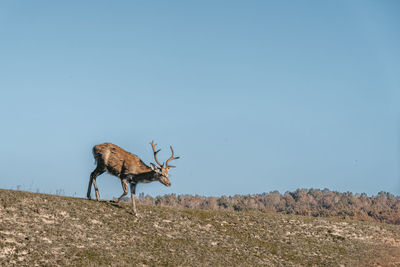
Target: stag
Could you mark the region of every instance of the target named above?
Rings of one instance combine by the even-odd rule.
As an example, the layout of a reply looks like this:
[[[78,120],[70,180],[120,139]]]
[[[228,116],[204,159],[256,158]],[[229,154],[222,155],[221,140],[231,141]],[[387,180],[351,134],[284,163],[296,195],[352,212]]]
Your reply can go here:
[[[135,217],[139,217],[134,200],[135,196],[136,185],[139,183],[147,183],[155,181],[159,181],[166,186],[170,186],[169,173],[170,168],[176,167],[168,164],[173,160],[179,159],[179,157],[175,157],[173,148],[170,146],[172,154],[170,158],[165,163],[160,163],[157,158],[157,154],[160,150],[156,150],[156,145],[152,140],[151,144],[153,151],[155,161],[158,165],[151,163],[149,168],[137,155],[132,154],[113,144],[109,143],[100,144],[93,147],[93,155],[96,161],[97,165],[94,171],[91,173],[89,183],[87,194],[87,198],[91,200],[91,188],[93,183],[95,189],[97,202],[100,198],[98,187],[96,181],[97,177],[107,171],[109,173],[117,177],[121,180],[123,191],[122,195],[118,199],[113,202],[117,203],[120,202],[122,198],[128,194],[128,183],[131,191],[132,210]]]

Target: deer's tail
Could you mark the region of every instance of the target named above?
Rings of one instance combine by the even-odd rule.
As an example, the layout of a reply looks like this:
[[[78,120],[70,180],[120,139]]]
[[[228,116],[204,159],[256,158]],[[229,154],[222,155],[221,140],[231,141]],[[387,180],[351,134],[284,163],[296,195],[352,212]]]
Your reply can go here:
[[[96,146],[94,146],[92,150],[92,152],[95,162],[93,163],[97,164],[98,160],[98,153],[96,149]]]

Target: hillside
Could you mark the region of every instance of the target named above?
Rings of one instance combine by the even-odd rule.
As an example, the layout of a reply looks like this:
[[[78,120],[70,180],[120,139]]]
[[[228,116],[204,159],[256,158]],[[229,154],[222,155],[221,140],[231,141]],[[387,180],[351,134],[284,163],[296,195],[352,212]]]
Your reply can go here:
[[[7,190],[0,190],[0,266],[32,266],[36,264],[43,266],[87,266],[110,265],[116,266],[145,265],[201,265],[248,266],[252,265],[293,266],[348,266],[367,265],[400,266],[400,226],[396,225],[349,220],[321,218],[273,213],[193,210],[139,205],[139,211],[143,217],[137,220],[131,215],[129,202],[118,205],[104,201],[98,202],[75,198]]]

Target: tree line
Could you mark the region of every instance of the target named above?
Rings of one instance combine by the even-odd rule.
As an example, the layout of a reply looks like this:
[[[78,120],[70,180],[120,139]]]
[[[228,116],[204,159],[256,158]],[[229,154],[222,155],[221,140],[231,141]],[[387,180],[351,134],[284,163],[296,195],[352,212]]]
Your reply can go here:
[[[222,210],[235,211],[239,212],[244,211],[277,212],[287,214],[291,214],[320,217],[332,217],[349,218],[366,221],[375,221],[393,224],[400,224],[400,196],[397,197],[387,192],[380,192],[375,196],[369,196],[363,192],[362,194],[347,192],[341,193],[325,189],[321,190],[317,189],[298,189],[293,192],[288,192],[281,194],[277,191],[259,194],[212,197],[170,194],[162,196],[152,197],[143,193],[139,194],[138,200],[140,204],[147,205],[165,206],[184,209]]]

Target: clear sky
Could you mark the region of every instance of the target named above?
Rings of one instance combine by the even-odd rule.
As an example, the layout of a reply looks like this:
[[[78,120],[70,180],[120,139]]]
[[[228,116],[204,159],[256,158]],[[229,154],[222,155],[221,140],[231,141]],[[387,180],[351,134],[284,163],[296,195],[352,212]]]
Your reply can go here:
[[[85,196],[90,173],[95,167],[91,150],[94,145],[104,142],[112,142],[141,157],[146,163],[154,162],[149,142],[154,139],[161,149],[160,159],[164,160],[170,156],[169,145],[173,145],[176,155],[181,156],[170,173],[172,186],[168,188],[159,183],[138,185],[137,191],[152,195],[175,194],[224,195],[293,191],[298,188],[315,188],[373,194],[383,190],[400,195],[400,1],[88,1],[0,1],[0,188],[8,188],[53,193],[61,189],[68,195]],[[101,197],[107,199],[119,196],[122,190],[119,180],[109,175],[101,175],[98,179]]]

